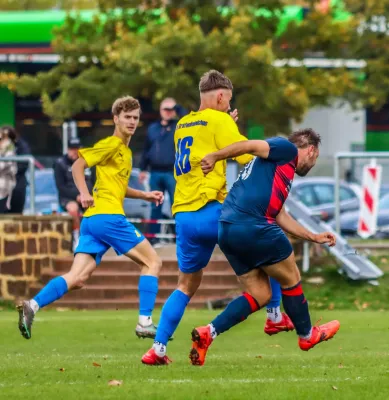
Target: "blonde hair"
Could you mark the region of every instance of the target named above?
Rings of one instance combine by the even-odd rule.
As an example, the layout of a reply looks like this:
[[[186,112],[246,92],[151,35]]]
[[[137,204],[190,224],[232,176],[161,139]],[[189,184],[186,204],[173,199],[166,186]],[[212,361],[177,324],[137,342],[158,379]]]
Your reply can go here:
[[[122,112],[126,112],[134,110],[139,109],[141,108],[138,100],[131,96],[125,96],[120,98],[116,99],[112,106],[112,113],[114,116],[118,116]]]

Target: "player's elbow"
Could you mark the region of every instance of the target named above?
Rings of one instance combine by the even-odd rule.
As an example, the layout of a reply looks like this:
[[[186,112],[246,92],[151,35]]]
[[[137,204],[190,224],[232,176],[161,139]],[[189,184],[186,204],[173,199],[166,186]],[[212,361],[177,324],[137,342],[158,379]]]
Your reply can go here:
[[[270,147],[268,143],[264,140],[251,140],[251,149],[250,154],[261,158],[266,159],[268,158],[270,150]]]
[[[74,162],[72,166],[72,172],[74,177],[74,174],[80,171],[82,171],[87,168],[87,165],[85,160],[81,157]]]

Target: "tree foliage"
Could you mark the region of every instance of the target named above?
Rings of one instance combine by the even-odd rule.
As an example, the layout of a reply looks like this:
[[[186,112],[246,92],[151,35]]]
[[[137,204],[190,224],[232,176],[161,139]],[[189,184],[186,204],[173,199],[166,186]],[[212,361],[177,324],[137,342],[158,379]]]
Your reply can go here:
[[[260,1],[235,1],[236,7],[231,9],[216,7],[211,2],[198,0],[172,1],[164,9],[159,1],[146,0],[136,9],[132,0],[98,0],[100,11],[91,21],[82,20],[78,15],[69,15],[64,26],[56,29],[53,45],[55,52],[61,55],[61,63],[49,71],[32,76],[3,76],[0,80],[22,95],[41,95],[45,112],[54,119],[61,120],[72,117],[79,112],[95,109],[107,110],[115,98],[126,93],[141,97],[151,97],[157,104],[164,96],[174,96],[182,104],[194,110],[198,104],[198,82],[201,75],[211,68],[224,71],[234,83],[235,105],[239,108],[242,118],[249,118],[264,125],[268,134],[288,130],[290,119],[300,120],[310,106],[328,104],[334,98],[342,98],[354,105],[372,105],[378,107],[386,102],[389,89],[389,54],[387,33],[375,32],[368,28],[375,15],[389,16],[388,7],[382,6],[386,1],[365,1],[350,0],[346,5],[356,11],[347,21],[334,19],[335,9],[324,12],[313,5],[302,22],[291,21],[280,32],[280,24],[284,3],[276,0]],[[342,66],[331,69],[307,68],[303,66],[279,66],[274,62],[281,59],[302,59],[308,54],[332,58],[355,58],[366,59],[367,65],[363,71],[348,70]]]

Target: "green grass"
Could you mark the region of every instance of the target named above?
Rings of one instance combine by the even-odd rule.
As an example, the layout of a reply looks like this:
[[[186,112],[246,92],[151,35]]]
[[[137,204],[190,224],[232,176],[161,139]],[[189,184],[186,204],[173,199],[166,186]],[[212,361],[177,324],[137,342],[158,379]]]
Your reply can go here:
[[[313,264],[308,274],[302,274],[303,287],[306,297],[309,301],[310,307],[321,310],[375,310],[380,311],[385,310],[389,311],[389,256],[376,256],[370,257],[372,261],[384,271],[384,276],[379,279],[379,286],[374,286],[364,281],[352,281],[341,275],[338,272],[339,267],[330,264],[334,262],[329,258],[324,259],[322,263],[318,265]],[[321,283],[312,283],[311,278],[315,282],[319,279]]]
[[[217,338],[210,349],[206,365],[202,367],[194,367],[188,364],[188,354],[190,347],[190,331],[195,326],[208,323],[217,312],[207,311],[187,311],[175,336],[175,340],[169,344],[169,355],[174,361],[172,365],[161,367],[149,367],[141,364],[140,358],[153,342],[136,338],[133,331],[137,317],[135,311],[58,312],[52,311],[41,311],[37,316],[31,341],[23,339],[17,329],[17,312],[2,311],[0,315],[0,398],[10,400],[19,399],[38,400],[53,399],[228,399],[315,399],[389,399],[389,359],[388,339],[389,335],[389,311],[335,311],[312,311],[312,321],[322,317],[324,321],[337,318],[341,321],[341,329],[336,337],[308,352],[303,352],[297,348],[297,339],[295,333],[285,333],[270,337],[263,334],[264,311],[260,311],[238,326]],[[123,380],[121,387],[107,386],[110,379]],[[97,362],[101,367],[92,366]]]

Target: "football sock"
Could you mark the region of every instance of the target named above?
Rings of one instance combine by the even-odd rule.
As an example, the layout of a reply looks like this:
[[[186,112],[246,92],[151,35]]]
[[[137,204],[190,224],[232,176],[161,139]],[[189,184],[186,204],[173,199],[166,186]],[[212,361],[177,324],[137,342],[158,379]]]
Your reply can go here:
[[[215,318],[211,323],[215,329],[217,335],[223,333],[244,320],[251,314],[259,310],[260,307],[256,299],[249,294],[244,292],[240,297],[236,298],[229,303],[224,311]]]
[[[138,287],[139,295],[139,316],[150,317],[153,311],[158,290],[158,278],[154,276],[142,275],[139,279]]]
[[[146,327],[152,324],[152,317],[150,316],[139,315],[138,322],[141,326]]]
[[[165,352],[168,341],[173,334],[182,318],[186,307],[190,300],[189,296],[179,290],[175,290],[169,297],[162,309],[160,321],[159,321],[156,335],[155,339],[155,343],[161,344],[165,346]]]
[[[312,328],[307,301],[303,293],[301,282],[297,283],[299,284],[289,288],[282,288],[282,295],[283,305],[286,312],[292,321],[295,327],[297,334],[301,337],[305,338],[309,338],[310,333]]]
[[[280,307],[281,297],[281,288],[279,282],[272,278],[270,278],[270,282],[272,291],[272,297],[271,301],[267,304],[267,318],[276,323],[281,322],[282,318]]]
[[[273,307],[269,308],[268,306],[267,311],[267,318],[271,320],[272,322],[277,323],[281,322],[282,318],[280,307]]]
[[[212,339],[215,339],[217,335],[217,333],[215,328],[213,324],[212,323],[207,326],[210,328],[210,331]]]
[[[157,356],[160,357],[164,357],[166,354],[166,345],[163,344],[159,342],[155,341],[153,345],[153,349],[154,349]]]
[[[58,276],[50,281],[33,299],[38,305],[40,309],[47,305],[52,303],[61,297],[68,292],[67,284],[65,280],[62,276]]]
[[[29,305],[32,310],[33,310],[33,311],[35,315],[38,310],[39,310],[39,306],[37,302],[33,299],[29,300]]]

